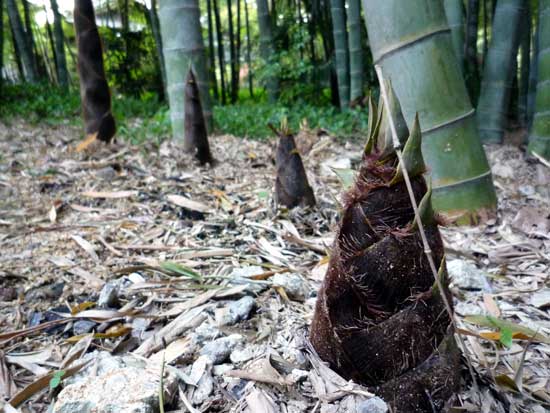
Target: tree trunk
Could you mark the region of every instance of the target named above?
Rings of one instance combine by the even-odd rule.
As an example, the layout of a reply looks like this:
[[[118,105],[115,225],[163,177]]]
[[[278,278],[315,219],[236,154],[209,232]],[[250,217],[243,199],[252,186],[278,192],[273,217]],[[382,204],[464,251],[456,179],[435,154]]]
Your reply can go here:
[[[330,0],[332,21],[335,52],[335,65],[338,85],[339,105],[342,110],[348,107],[350,102],[350,82],[349,59],[348,41],[347,37],[345,3],[344,0]]]
[[[526,127],[528,123],[528,103],[529,87],[530,61],[532,29],[532,20],[529,2],[526,7],[523,19],[522,29],[519,48],[521,57],[520,66],[518,113],[518,118],[520,127]]]
[[[102,44],[96,24],[92,0],[75,0],[74,7],[74,23],[78,54],[78,67],[80,78],[80,91],[83,117],[85,125],[86,139],[77,149],[84,150],[93,140],[97,139],[109,143],[116,131],[115,121],[111,112],[111,99],[109,87],[105,76],[103,60]]]
[[[207,62],[200,21],[200,12],[198,0],[162,0],[159,5],[159,16],[165,62],[166,66],[167,83],[173,138],[179,140],[184,140],[185,130],[185,90],[187,74],[191,68],[195,74],[200,93],[200,98],[207,127],[210,128],[212,119],[208,82]]]
[[[476,129],[474,111],[470,103],[462,76],[457,66],[449,29],[442,3],[429,0],[418,0],[414,2],[402,2],[398,0],[365,0],[364,7],[368,33],[374,63],[380,65],[393,85],[402,105],[406,120],[410,126],[417,111],[420,116],[424,138],[422,148],[432,178],[434,205],[438,211],[445,212],[454,217],[460,217],[459,222],[474,221],[479,213],[486,209],[493,210],[496,204],[496,197],[488,163]]]
[[[151,7],[148,9],[149,19],[148,19],[155,44],[163,85],[163,90],[166,95],[167,87],[166,70],[163,51],[162,42],[160,31],[159,21],[157,11],[157,0],[151,0]]]
[[[235,91],[235,102],[238,98],[238,95],[240,87],[240,67],[241,45],[241,0],[236,0],[237,4],[237,18],[235,36],[236,36],[235,51],[236,78],[234,87]]]
[[[499,0],[497,4],[492,29],[491,41],[484,69],[477,115],[478,127],[481,138],[484,142],[502,142],[506,120],[506,116],[513,77],[514,60],[517,56],[518,42],[520,30],[520,25],[526,0]]]
[[[43,67],[39,67],[39,54],[37,49],[33,31],[32,27],[32,23],[33,17],[32,18],[28,0],[22,0],[24,16],[24,23],[25,41],[26,39],[28,49],[30,50],[33,57],[32,63],[33,63],[35,71],[40,78],[45,74],[40,70]]]
[[[55,41],[51,27],[51,26],[48,20],[46,18],[46,30],[50,46],[52,52],[55,70],[55,80],[59,86],[60,83],[58,77],[58,70],[57,57]],[[45,5],[43,5],[43,10],[47,15],[47,9]]]
[[[252,70],[251,51],[250,27],[249,19],[248,4],[246,0],[244,1],[245,13],[246,32],[247,40],[247,45],[246,56],[248,68],[248,84],[250,97],[252,98],[254,97],[253,84]]]
[[[55,53],[57,76],[58,81],[61,87],[68,88],[69,83],[67,65],[64,44],[64,35],[62,25],[62,18],[57,5],[57,0],[50,0],[52,10],[54,17],[55,48]]]
[[[488,53],[489,42],[488,33],[488,28],[489,20],[488,15],[487,0],[482,0],[483,8],[483,68],[485,65],[486,60]]]
[[[18,79],[23,82],[24,80],[25,82],[25,75],[23,66],[21,58],[21,53],[19,51],[18,45],[16,40],[15,39],[15,35],[13,25],[11,19],[8,19],[10,28],[11,41],[13,46],[14,59],[16,63],[18,75]]]
[[[533,119],[533,123],[529,138],[528,152],[532,154],[537,154],[550,162],[550,53],[547,52],[550,50],[550,0],[540,0],[539,4],[538,37],[538,78],[536,91],[535,112]]]
[[[463,1],[461,0],[444,0],[445,11],[448,23],[451,30],[452,42],[458,61],[460,69],[463,70],[464,64],[464,51],[465,43]]]
[[[361,5],[360,0],[348,0],[348,13],[349,43],[350,78],[350,102],[358,102],[363,96],[364,78],[363,53],[361,38]],[[312,62],[315,58],[313,53],[312,58]]]
[[[257,6],[257,15],[260,34],[260,51],[265,64],[270,66],[274,59],[275,51],[273,42],[274,40],[272,33],[272,23],[269,11],[267,0],[256,0]],[[265,85],[267,92],[269,101],[273,103],[277,101],[279,93],[279,80],[272,73],[266,80]]]
[[[479,13],[479,0],[468,0],[468,2],[465,47],[465,66],[464,77],[471,101],[476,106],[479,94],[480,83],[479,74],[477,46]]]
[[[226,103],[226,92],[225,69],[225,63],[223,41],[223,36],[221,22],[217,0],[212,0],[213,2],[214,15],[215,19],[217,41],[218,43],[218,58],[220,70],[220,83],[222,104],[225,105]]]
[[[210,77],[211,82],[215,101],[219,101],[219,94],[218,90],[216,74],[215,51],[213,31],[214,31],[213,22],[212,11],[212,7],[211,0],[206,0],[207,6],[208,28],[209,69]]]
[[[227,0],[228,24],[228,28],[230,51],[230,76],[231,80],[230,97],[230,102],[235,104],[237,97],[238,89],[238,77],[236,61],[236,57],[235,42],[233,20],[232,8],[232,4],[231,0]]]
[[[22,22],[15,0],[6,0],[7,9],[12,29],[13,30],[14,42],[17,46],[17,53],[20,55],[24,72],[25,80],[32,83],[36,82],[38,78],[36,71],[32,49],[29,49],[29,44],[26,39],[26,35],[24,31]]]
[[[3,50],[4,52],[4,26],[3,21],[4,15],[3,4],[3,0],[0,0],[0,99],[2,95],[3,83],[3,73],[4,55]]]
[[[537,22],[535,26],[536,28],[532,36],[532,50],[530,67],[529,80],[529,90],[527,102],[527,118],[528,130],[531,130],[532,126],[535,109],[536,94],[537,88],[538,71],[539,45],[539,20],[537,15]]]

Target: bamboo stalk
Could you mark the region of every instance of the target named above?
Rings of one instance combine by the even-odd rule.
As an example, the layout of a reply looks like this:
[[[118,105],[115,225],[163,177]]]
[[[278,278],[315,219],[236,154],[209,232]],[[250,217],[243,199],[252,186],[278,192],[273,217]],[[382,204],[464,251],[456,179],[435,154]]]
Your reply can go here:
[[[423,122],[422,150],[432,178],[434,208],[461,223],[476,222],[479,217],[494,210],[497,203],[489,166],[476,127],[474,113],[456,59],[442,3],[429,0],[402,2],[398,0],[364,0],[364,7],[369,39],[375,63],[380,65],[391,81],[399,99],[408,125],[412,124],[417,111]]]
[[[364,74],[363,59],[363,52],[361,38],[361,4],[360,0],[348,0],[348,24],[349,34],[348,38],[349,44],[349,56],[350,96],[350,101],[353,102],[357,101],[363,97]]]
[[[187,72],[192,68],[197,80],[204,117],[209,131],[212,125],[212,117],[209,92],[209,88],[205,49],[203,42],[200,21],[200,12],[198,0],[162,0],[159,4],[159,16],[167,80],[167,88],[173,137],[177,140],[184,140],[185,132],[185,92]]]
[[[350,81],[349,58],[348,39],[346,25],[346,19],[345,4],[344,0],[330,0],[335,51],[335,63],[338,87],[339,105],[342,110],[349,106],[350,98]]]
[[[547,161],[550,161],[550,0],[541,0],[539,3],[538,44],[538,79],[536,91],[535,112],[533,119],[533,123],[529,138],[528,151],[532,154],[538,155]]]
[[[506,125],[506,117],[512,84],[514,63],[517,53],[521,19],[526,2],[525,0],[499,0],[496,5],[495,15],[493,21],[491,41],[484,70],[479,101],[477,109],[477,115],[478,127],[481,138],[484,142],[502,142],[504,130]]]

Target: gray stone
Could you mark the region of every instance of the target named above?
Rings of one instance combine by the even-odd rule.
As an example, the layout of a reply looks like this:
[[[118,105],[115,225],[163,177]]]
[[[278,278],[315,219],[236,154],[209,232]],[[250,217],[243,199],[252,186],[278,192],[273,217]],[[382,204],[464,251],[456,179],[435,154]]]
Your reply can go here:
[[[234,348],[242,341],[243,337],[238,334],[232,334],[232,335],[225,337],[220,338],[210,342],[205,345],[199,354],[209,357],[213,364],[220,364],[227,360]]]
[[[113,413],[157,413],[159,408],[160,365],[148,365],[146,361],[130,355],[119,357],[96,353],[96,357],[99,361],[94,366],[94,362],[76,376],[59,394],[53,408],[53,413]],[[177,387],[177,379],[171,367],[165,368],[163,383],[165,402],[170,403]]]
[[[212,324],[207,320],[198,326],[192,334],[193,338],[198,345],[202,345],[204,342],[213,340],[220,337],[221,333],[217,327]]]
[[[97,304],[100,308],[113,308],[117,306],[118,302],[118,297],[120,288],[120,284],[117,279],[114,281],[110,281],[105,284],[102,289],[99,296]]]
[[[484,271],[480,270],[473,264],[463,260],[457,259],[448,262],[447,265],[448,273],[452,283],[459,288],[467,290],[482,290],[486,292],[490,292],[491,288]]]
[[[223,309],[219,314],[217,318],[218,325],[222,326],[227,325],[232,325],[249,318],[251,312],[255,306],[255,301],[253,297],[249,296],[245,296],[240,299],[232,302],[229,306]]]
[[[274,287],[282,287],[285,291],[289,298],[298,301],[304,301],[309,292],[309,290],[303,277],[298,274],[280,273],[274,275],[271,280]]]
[[[95,322],[87,320],[79,320],[74,322],[73,327],[73,334],[75,335],[79,335],[86,334],[92,331],[97,324]]]
[[[358,404],[357,413],[386,413],[390,410],[387,405],[380,397],[374,397],[367,400],[363,401]]]

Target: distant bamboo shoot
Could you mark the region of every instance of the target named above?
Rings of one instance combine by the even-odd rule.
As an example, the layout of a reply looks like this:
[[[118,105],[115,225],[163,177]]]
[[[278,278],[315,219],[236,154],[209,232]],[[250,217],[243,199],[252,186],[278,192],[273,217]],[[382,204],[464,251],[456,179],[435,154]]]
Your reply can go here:
[[[85,125],[86,139],[78,148],[85,149],[93,140],[97,139],[106,142],[110,142],[116,131],[115,121],[111,111],[111,96],[104,69],[102,45],[95,19],[94,7],[91,0],[75,0],[74,18],[78,55],[78,69],[80,77],[80,91],[83,117]]]
[[[190,69],[187,77],[185,89],[185,131],[184,150],[194,153],[195,158],[202,164],[213,163],[213,159],[210,152],[208,137],[205,119],[203,113],[200,97],[199,89],[192,69]]]

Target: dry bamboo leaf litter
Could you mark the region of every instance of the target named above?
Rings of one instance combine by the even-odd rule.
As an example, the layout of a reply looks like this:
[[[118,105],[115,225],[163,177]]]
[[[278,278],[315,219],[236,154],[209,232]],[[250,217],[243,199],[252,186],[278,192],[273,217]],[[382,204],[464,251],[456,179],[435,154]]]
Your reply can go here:
[[[0,151],[6,161],[0,165],[0,294],[10,299],[0,303],[1,346],[9,376],[3,375],[3,386],[12,396],[37,380],[43,369],[53,372],[74,345],[68,338],[95,333],[88,351],[104,350],[126,354],[150,342],[143,352],[156,359],[166,345],[169,363],[188,377],[204,346],[217,351],[206,356],[224,360],[196,370],[197,388],[182,382],[181,409],[187,404],[200,411],[250,411],[250,405],[287,412],[339,411],[371,397],[368,392],[314,370],[302,343],[312,318],[315,294],[326,269],[326,252],[330,252],[342,189],[339,178],[330,172],[330,165],[355,165],[361,145],[338,145],[325,135],[304,158],[304,165],[319,205],[315,210],[274,210],[273,199],[275,142],[257,142],[225,136],[211,138],[212,155],[219,161],[215,169],[199,167],[174,143],[105,147],[89,157],[69,151],[65,143],[74,145],[80,135],[79,128],[27,125],[22,123],[0,126]],[[527,163],[518,148],[496,145],[487,149],[500,199],[499,218],[476,228],[442,228],[449,260],[464,260],[485,274],[481,289],[470,288],[472,279],[454,280],[452,285],[460,328],[473,334],[465,336],[480,382],[481,394],[469,388],[458,399],[455,405],[475,411],[541,412],[548,408],[544,401],[550,400],[550,345],[513,331],[509,349],[499,341],[510,332],[498,324],[488,328],[467,322],[466,315],[488,315],[517,324],[545,336],[550,335],[548,277],[550,262],[550,235],[548,231],[548,173],[544,165]],[[287,371],[272,363],[280,376],[296,383],[290,387],[244,379],[256,360],[264,359],[274,353],[290,364]],[[118,308],[87,308],[81,313],[119,318],[70,317],[70,309],[84,302],[98,303],[99,292],[110,281],[118,290]],[[218,321],[233,303],[246,296],[254,298],[255,308],[236,324],[219,326]],[[199,307],[201,323],[190,328],[177,326],[175,335],[162,328]],[[18,408],[22,411],[46,411],[51,401],[43,389]],[[162,271],[161,262],[176,262],[200,274],[201,280]],[[32,357],[24,369],[15,359],[26,353],[45,351],[52,349],[46,362]],[[303,300],[293,300],[291,280],[303,279]],[[107,333],[120,322],[130,327],[122,337]],[[122,312],[120,308],[136,300],[141,311]],[[179,205],[168,199],[170,194],[198,204]],[[242,371],[232,378],[231,370]]]

